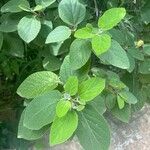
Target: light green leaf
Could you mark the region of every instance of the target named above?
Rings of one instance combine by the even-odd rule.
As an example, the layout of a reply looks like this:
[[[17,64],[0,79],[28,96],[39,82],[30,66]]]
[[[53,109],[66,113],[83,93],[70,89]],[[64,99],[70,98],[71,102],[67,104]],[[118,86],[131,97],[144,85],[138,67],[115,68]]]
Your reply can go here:
[[[94,35],[94,33],[92,33],[93,31],[91,27],[87,26],[83,28],[77,30],[74,35],[76,38],[85,39],[92,38]]]
[[[59,69],[61,65],[61,61],[56,57],[52,55],[48,55],[50,56],[45,57],[43,61],[43,66],[46,70],[50,71],[54,71],[59,70]]]
[[[99,18],[98,25],[99,27],[104,30],[108,30],[112,28],[118,24],[125,16],[126,14],[126,10],[123,8],[112,8],[108,10]]]
[[[121,91],[123,92],[119,92],[119,94],[124,100],[126,102],[130,104],[136,104],[138,100],[137,99],[131,92],[127,91]]]
[[[21,38],[27,43],[28,43],[35,39],[39,32],[41,28],[41,24],[39,20],[34,16],[28,15],[30,16],[26,16],[21,19],[18,25],[18,33]]]
[[[125,105],[125,101],[124,103],[125,99],[124,99],[119,95],[117,95],[117,101],[119,109],[123,109]]]
[[[90,105],[96,110],[94,111],[98,111],[96,112],[101,115],[106,111],[105,100],[103,96],[100,95],[98,96],[97,97],[93,99],[94,100],[90,102],[89,105]]]
[[[70,60],[70,64],[73,70],[76,70],[80,68],[86,64],[89,59],[91,55],[91,50],[92,50],[91,46],[90,41],[87,40],[77,39],[75,40],[74,40],[70,47],[70,51],[69,56]]]
[[[20,86],[19,86],[17,90],[17,94],[28,99],[33,98],[34,98],[41,95],[54,89],[55,89],[60,81],[57,75],[49,71],[40,71],[42,72],[37,72],[33,74],[32,74],[24,80]]]
[[[76,129],[78,125],[78,116],[75,111],[71,111],[73,112],[68,112],[64,117],[58,118],[55,119],[51,127],[50,138],[50,143],[51,147],[53,145],[60,144],[66,141],[72,136]]]
[[[66,100],[61,100],[57,103],[56,110],[56,115],[59,117],[64,117],[71,108],[71,102]]]
[[[106,121],[103,117],[104,116],[99,115],[91,106],[86,106],[86,107],[83,111],[79,113],[79,124],[77,129],[77,133],[76,133],[80,143],[83,147],[86,150],[107,150],[109,149],[110,141],[110,131],[108,125]]]
[[[145,54],[149,55],[150,57],[150,44],[144,44],[143,50]]]
[[[100,56],[100,59],[104,62],[108,63],[114,66],[124,69],[128,69],[130,66],[129,60],[127,54],[123,48],[121,47],[119,43],[113,40],[112,39],[112,43],[110,49],[105,53]]]
[[[100,35],[95,35],[92,39],[92,47],[94,51],[97,56],[102,55],[100,54],[104,53],[110,48],[111,44],[111,37],[107,34],[102,34]]]
[[[150,74],[150,59],[146,59],[144,62],[140,63],[139,68],[139,73],[144,74]]]
[[[35,0],[36,4],[38,5],[42,5],[44,9],[45,8],[49,6],[55,2],[57,0]]]
[[[71,95],[71,96],[75,95],[78,91],[78,78],[75,76],[70,76],[67,81],[65,85],[64,86],[65,92]]]
[[[118,119],[123,122],[128,123],[131,117],[131,106],[128,104],[126,104],[123,109],[119,109],[118,106],[115,106],[111,111],[114,116]]]
[[[30,6],[27,0],[11,0],[9,1],[4,5],[1,7],[1,12],[4,13],[9,12],[14,13],[23,11],[19,8],[19,5],[23,5],[29,7],[30,7]]]
[[[45,94],[34,99],[30,102],[26,108],[25,112],[24,119],[23,123],[26,128],[33,130],[38,130],[45,126],[46,125],[50,124],[54,119],[56,113],[55,113],[57,102],[60,100],[62,95],[61,94],[59,91],[52,91],[50,92]]]
[[[82,82],[79,86],[79,88],[78,93],[81,101],[90,101],[92,100],[97,96],[104,90],[105,86],[105,80],[101,78],[96,77],[92,77],[94,78],[91,78],[87,80]]]
[[[60,26],[56,27],[52,32],[50,32],[47,38],[45,43],[48,44],[49,43],[53,43],[60,42],[64,41],[70,37],[71,33],[71,31],[68,27],[64,26]]]
[[[66,23],[73,26],[77,26],[80,22],[82,22],[85,17],[86,9],[84,5],[78,2],[78,0],[62,0],[59,4],[58,9],[59,13],[59,17]]]
[[[25,111],[23,111],[23,112],[20,119],[18,129],[18,133],[17,137],[20,138],[22,138],[28,140],[35,140],[40,138],[45,134],[49,127],[47,127],[47,126],[39,130],[31,130],[27,128],[23,125],[24,115]]]
[[[1,49],[1,48],[3,44],[3,35],[1,31],[0,34],[0,51]]]
[[[43,10],[43,6],[42,5],[38,5],[34,7],[33,11],[42,11]]]

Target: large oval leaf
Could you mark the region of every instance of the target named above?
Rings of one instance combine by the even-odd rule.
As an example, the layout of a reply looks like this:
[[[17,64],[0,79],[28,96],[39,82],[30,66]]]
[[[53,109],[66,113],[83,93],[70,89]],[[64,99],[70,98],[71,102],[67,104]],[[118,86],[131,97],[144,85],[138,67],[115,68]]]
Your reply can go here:
[[[1,11],[2,13],[6,12],[4,13],[9,12],[10,12],[14,13],[22,11],[20,7],[19,6],[19,5],[23,5],[23,6],[31,8],[30,7],[30,6],[27,0],[11,0],[9,1],[4,5],[1,7]]]
[[[108,125],[106,121],[103,117],[104,116],[99,115],[91,106],[86,106],[86,107],[83,111],[79,113],[79,123],[77,131],[77,133],[76,133],[80,143],[83,147],[86,150],[107,150],[109,149],[110,139],[110,133]]]
[[[62,0],[59,4],[58,9],[60,18],[66,23],[70,25],[75,26],[79,24],[79,23],[83,21],[84,17],[85,17],[86,9],[84,5],[78,2],[78,0]]]
[[[75,111],[71,111],[73,112],[68,112],[64,117],[60,118],[56,118],[53,123],[51,127],[50,138],[50,144],[53,145],[60,144],[64,142],[70,138],[73,134],[77,127],[78,123],[78,116]]]
[[[17,92],[17,94],[28,99],[30,98],[34,98],[45,93],[50,91],[57,87],[58,83],[60,82],[58,76],[55,74],[49,71],[40,71],[42,72],[37,72],[31,75],[24,80],[22,84],[18,87]]]
[[[46,40],[46,43],[53,43],[60,42],[64,41],[69,38],[71,34],[71,30],[69,28],[65,26],[60,26],[56,27],[52,32],[50,32]]]
[[[108,10],[101,16],[98,22],[98,26],[104,30],[108,30],[112,28],[118,24],[125,16],[126,14],[126,10],[123,8],[112,8]]]
[[[73,70],[76,70],[80,68],[86,64],[89,59],[91,55],[92,48],[91,47],[91,43],[87,40],[77,39],[75,40],[74,40],[72,44],[71,44],[69,56],[70,60],[70,64]]]
[[[41,24],[39,20],[35,18],[37,17],[33,16],[29,16],[31,15],[27,16],[26,16],[21,19],[18,25],[18,33],[21,38],[27,43],[28,43],[35,39],[39,32],[41,28]]]
[[[31,130],[27,128],[23,125],[24,115],[25,111],[23,111],[23,112],[20,119],[18,129],[18,135],[17,136],[18,138],[22,138],[28,140],[35,140],[41,138],[45,133],[48,129],[50,127],[47,127],[47,126],[39,130]]]
[[[130,67],[130,63],[126,52],[125,51],[120,45],[119,43],[113,40],[112,39],[112,43],[110,49],[105,53],[100,56],[100,59],[106,63],[108,63],[114,66],[124,69],[128,69]]]
[[[23,123],[26,128],[33,130],[38,130],[45,126],[45,125],[50,124],[53,120],[55,116],[56,113],[55,112],[57,103],[61,98],[61,93],[57,91],[52,91],[50,92],[45,94],[32,100],[26,108],[25,112],[24,119]]]

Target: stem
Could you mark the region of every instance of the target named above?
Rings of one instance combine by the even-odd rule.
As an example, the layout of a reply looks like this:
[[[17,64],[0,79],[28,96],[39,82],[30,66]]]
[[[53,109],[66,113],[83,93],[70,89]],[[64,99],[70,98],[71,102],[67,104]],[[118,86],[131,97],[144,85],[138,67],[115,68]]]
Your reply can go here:
[[[96,16],[98,19],[99,13],[98,5],[96,0],[94,0],[95,10]]]

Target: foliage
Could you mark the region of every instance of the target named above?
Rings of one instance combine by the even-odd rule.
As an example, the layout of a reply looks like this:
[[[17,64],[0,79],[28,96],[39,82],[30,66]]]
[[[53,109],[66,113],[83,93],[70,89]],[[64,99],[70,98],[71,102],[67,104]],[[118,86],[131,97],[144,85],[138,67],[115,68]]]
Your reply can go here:
[[[126,0],[104,0],[100,1],[96,0],[37,0],[2,0],[0,3],[1,8],[0,25],[0,95],[2,98],[0,101],[0,113],[10,109],[18,111],[18,115],[23,110],[18,126],[18,138],[29,140],[39,141],[46,133],[50,133],[49,140],[50,147],[62,143],[76,136],[82,146],[86,150],[108,150],[110,142],[110,131],[109,126],[106,120],[108,113],[117,119],[123,122],[128,123],[133,112],[141,109],[150,98],[149,92],[150,82],[150,41],[148,32],[150,32],[149,20],[150,12],[150,0],[133,1]],[[6,120],[0,118],[0,137],[3,132],[1,132],[1,125],[4,126]],[[0,147],[4,148],[5,142],[1,141]],[[23,148],[24,147],[22,143],[14,146]]]

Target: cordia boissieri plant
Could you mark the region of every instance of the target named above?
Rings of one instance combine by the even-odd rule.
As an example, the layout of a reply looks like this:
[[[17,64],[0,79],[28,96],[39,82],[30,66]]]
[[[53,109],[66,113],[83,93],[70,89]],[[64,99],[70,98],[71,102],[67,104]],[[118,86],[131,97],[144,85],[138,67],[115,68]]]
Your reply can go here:
[[[20,85],[17,90],[18,95],[25,99],[26,106],[22,113],[19,124],[18,131],[18,138],[22,138],[28,140],[36,140],[41,138],[44,134],[49,133],[49,142],[50,146],[60,144],[72,139],[74,136],[77,137],[82,147],[86,150],[108,150],[110,143],[110,128],[104,116],[105,111],[123,122],[128,123],[131,117],[131,113],[135,110],[144,105],[143,94],[147,98],[149,86],[147,80],[141,75],[139,78],[138,74],[142,74],[146,76],[150,73],[149,66],[150,62],[149,55],[150,55],[149,44],[146,44],[141,40],[135,43],[135,39],[131,33],[127,28],[130,18],[124,7],[114,7],[103,11],[99,11],[98,6],[98,2],[95,0],[91,2],[84,0],[37,0],[33,1],[21,0],[11,0],[0,7],[3,15],[3,21],[0,26],[0,38],[4,38],[2,32],[7,33],[12,32],[16,35],[9,40],[15,38],[17,45],[24,43],[26,50],[29,47],[35,47],[40,50],[39,55],[42,59],[43,70],[37,71],[26,78]],[[94,11],[89,7],[94,5]],[[95,19],[92,18],[94,14]]]

